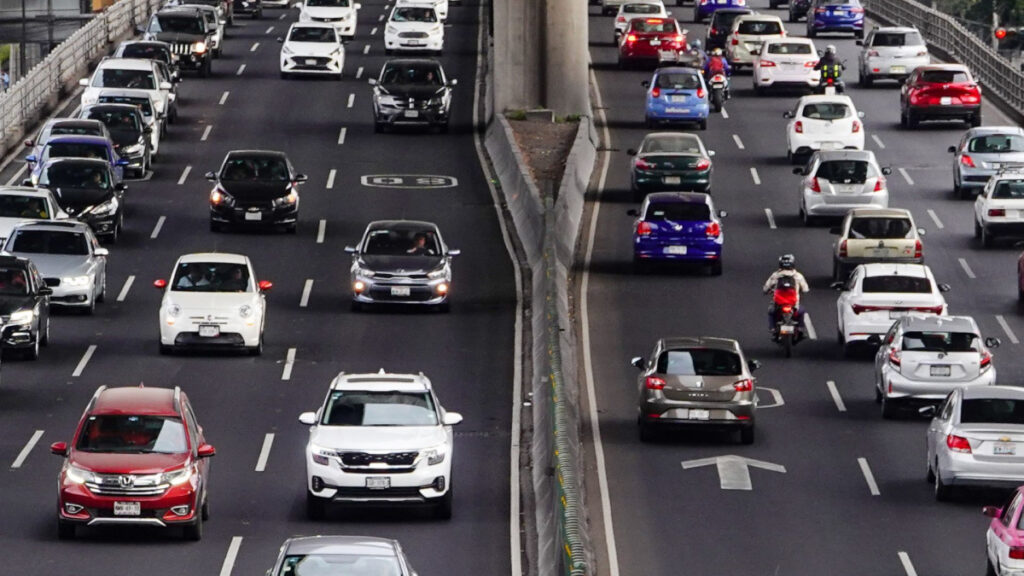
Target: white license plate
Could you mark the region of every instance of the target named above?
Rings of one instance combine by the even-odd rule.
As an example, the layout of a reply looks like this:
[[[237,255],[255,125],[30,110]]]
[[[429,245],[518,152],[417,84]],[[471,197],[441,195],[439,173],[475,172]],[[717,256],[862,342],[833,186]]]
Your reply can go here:
[[[659,46],[661,45],[661,41],[657,39],[652,39],[654,40],[650,40],[649,44],[652,46]]]
[[[896,319],[904,317],[908,315],[908,312],[904,310],[890,310],[889,315],[890,319]]]
[[[993,455],[1015,455],[1016,449],[1016,445],[1011,443],[995,443],[993,446]]]
[[[671,102],[679,103],[683,103],[687,102],[688,98],[688,96],[682,95],[673,95],[669,97]]]
[[[372,476],[366,478],[366,488],[374,490],[381,490],[390,488],[390,477],[384,476]]]
[[[219,326],[215,325],[200,325],[198,331],[200,337],[211,338],[218,337],[220,334]]]
[[[835,16],[839,16],[840,17],[845,16],[848,14],[844,11],[836,11],[832,14]]]
[[[120,502],[114,501],[113,514],[116,516],[139,516],[141,513],[141,507],[140,502]]]
[[[891,66],[890,69],[890,73],[898,74],[902,74],[906,72],[906,70],[905,66]]]
[[[406,42],[408,46],[423,46],[424,42],[416,40],[410,40]]]
[[[306,59],[305,61],[306,65],[315,65],[317,64],[317,60],[315,59]]]
[[[705,409],[690,409],[688,417],[692,420],[709,420],[710,415],[709,410]]]
[[[947,365],[934,365],[930,367],[930,375],[934,377],[947,377],[951,375],[951,367]]]
[[[687,246],[668,246],[663,249],[665,254],[679,255],[683,255],[687,254]]]
[[[258,221],[262,220],[262,213],[258,211],[254,212],[246,212],[244,218],[248,221]]]
[[[952,103],[952,97],[941,97],[940,100],[940,104],[943,105],[951,105]]]
[[[392,296],[406,297],[410,295],[410,288],[407,286],[392,286],[390,292]]]
[[[677,176],[667,176],[663,179],[665,184],[670,185],[677,185],[681,184],[681,177]]]
[[[794,333],[795,326],[789,325],[782,325],[780,328],[780,333],[783,334],[790,334]]]
[[[403,115],[407,118],[418,118],[419,116],[419,111],[417,110],[406,110]]]
[[[877,247],[871,249],[872,256],[877,257],[886,257],[890,255],[891,249],[888,247]]]

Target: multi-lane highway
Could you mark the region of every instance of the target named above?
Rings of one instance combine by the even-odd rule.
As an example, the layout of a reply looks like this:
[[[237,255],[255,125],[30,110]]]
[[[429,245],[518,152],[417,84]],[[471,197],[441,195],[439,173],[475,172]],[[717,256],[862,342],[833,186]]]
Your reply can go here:
[[[513,270],[471,132],[480,3],[470,0],[450,11],[443,63],[449,76],[461,80],[454,94],[452,133],[373,133],[368,77],[376,75],[384,62],[383,27],[388,7],[383,0],[363,0],[356,37],[348,46],[344,81],[278,79],[278,37],[297,18],[298,10],[268,10],[264,19],[237,18],[210,79],[188,76],[180,86],[180,116],[171,127],[150,180],[129,183],[126,233],[110,248],[108,297],[95,316],[60,315],[53,319],[51,343],[37,362],[5,361],[0,389],[1,545],[5,559],[1,573],[34,576],[69,574],[231,575],[261,574],[270,567],[283,540],[293,535],[358,534],[399,538],[420,574],[503,574],[509,571],[509,460],[515,295]],[[61,461],[47,451],[50,443],[69,439],[84,407],[98,386],[181,386],[191,398],[208,440],[217,448],[210,485],[211,518],[201,543],[182,542],[176,531],[84,530],[74,542],[57,542],[55,520],[56,480]],[[454,462],[454,518],[448,522],[431,520],[429,513],[404,510],[337,515],[320,524],[306,520],[303,453],[307,432],[296,416],[319,405],[332,377],[339,372],[422,371],[431,378],[443,404],[466,418],[456,431]],[[150,284],[167,276],[180,253],[216,250],[249,254],[260,278],[272,281],[265,353],[257,358],[218,355],[160,356],[157,350],[157,312],[160,295]],[[451,313],[349,312],[347,245],[356,243],[368,220],[413,217],[437,222],[450,246],[463,249],[454,266]],[[211,233],[207,224],[209,184],[202,175],[217,168],[227,150],[248,148],[283,149],[310,181],[302,187],[299,234]],[[366,175],[437,175],[457,178],[456,187],[407,189],[363,186]],[[21,165],[16,161],[1,175],[6,183]]]
[[[827,226],[804,228],[797,216],[799,179],[785,159],[784,113],[799,95],[754,96],[749,70],[735,75],[725,115],[713,115],[701,137],[716,154],[713,190],[716,206],[730,212],[724,223],[724,274],[720,277],[675,272],[637,276],[631,272],[629,162],[625,149],[637,146],[643,136],[644,90],[640,84],[651,72],[617,70],[611,19],[592,9],[590,20],[591,55],[611,147],[604,186],[599,192],[592,243],[586,230],[582,256],[590,258],[581,305],[582,328],[589,337],[593,416],[598,417],[601,444],[588,447],[603,453],[606,491],[593,473],[587,481],[602,574],[624,574],[954,575],[983,572],[985,559],[981,504],[1000,504],[1000,493],[979,493],[955,503],[937,504],[925,479],[925,419],[882,420],[872,392],[871,357],[844,358],[836,341],[835,293],[830,288],[832,238]],[[951,157],[946,151],[965,130],[962,124],[927,124],[917,131],[900,130],[898,87],[892,82],[866,90],[851,85],[849,92],[865,118],[868,146],[883,165],[891,165],[891,205],[911,209],[919,226],[926,228],[925,257],[939,281],[953,285],[947,296],[951,313],[974,315],[985,334],[1003,340],[995,358],[1001,384],[1021,383],[1024,322],[1018,312],[1015,264],[1019,250],[1008,243],[983,251],[973,237],[971,203],[952,198]],[[728,436],[680,434],[657,444],[640,444],[636,424],[636,369],[629,365],[630,357],[648,354],[657,338],[671,335],[716,335],[739,339],[747,355],[763,362],[757,385],[777,389],[778,397],[762,387],[756,443],[740,446]],[[804,300],[818,339],[801,344],[788,361],[768,338],[765,316],[768,302],[759,289],[782,253],[794,253],[812,288]],[[684,469],[680,462],[733,454],[784,467],[750,470],[752,490],[722,490],[715,465]],[[859,50],[850,37],[815,38],[819,49],[832,42],[851,66]],[[1007,120],[986,102],[984,124],[1007,124]],[[679,19],[690,21],[691,8],[669,7]],[[689,23],[690,37],[704,39],[704,26]],[[605,548],[607,534],[618,561],[610,566]],[[611,531],[600,511],[602,503],[611,508]],[[787,26],[790,34],[803,35],[803,23]],[[753,8],[786,17],[759,1]],[[846,80],[856,82],[855,65]]]

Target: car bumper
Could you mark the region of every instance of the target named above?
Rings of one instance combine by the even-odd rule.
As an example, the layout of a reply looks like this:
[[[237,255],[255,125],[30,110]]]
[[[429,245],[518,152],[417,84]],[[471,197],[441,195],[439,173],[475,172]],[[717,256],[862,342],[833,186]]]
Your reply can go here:
[[[722,243],[692,243],[681,241],[674,243],[651,243],[634,241],[634,260],[653,261],[697,261],[712,262],[721,259],[722,251]],[[680,253],[682,248],[685,248],[685,253]]]
[[[94,285],[91,281],[87,286],[81,286],[67,287],[63,282],[57,286],[51,286],[53,293],[50,297],[51,306],[76,307],[89,307],[92,303],[94,292]]]
[[[333,502],[362,505],[406,505],[429,504],[444,496],[451,488],[451,479],[450,454],[441,464],[430,466],[421,464],[411,472],[388,474],[371,474],[342,471],[333,460],[329,466],[320,465],[312,461],[307,454],[307,491],[316,497],[329,499]],[[368,482],[386,475],[389,480],[389,487],[380,489],[368,487]]]
[[[865,74],[875,78],[887,78],[900,79],[907,78],[917,68],[921,66],[927,65],[931,62],[929,57],[921,57],[917,58],[870,58],[865,61],[864,70]]]
[[[655,401],[646,401],[641,404],[639,417],[643,423],[662,426],[680,426],[684,425],[734,427],[753,427],[756,405],[752,399],[738,402],[692,402],[657,400]]]
[[[648,107],[646,114],[646,118],[648,122],[662,123],[685,122],[699,122],[707,119],[709,115],[710,106],[705,102],[695,105],[666,106]]]
[[[982,226],[990,235],[996,236],[1019,237],[1024,237],[1024,221],[1009,222],[1001,221],[991,221],[983,221]]]
[[[840,264],[847,268],[851,269],[861,264],[876,263],[881,262],[889,264],[924,264],[924,258],[905,257],[893,258],[856,257],[836,257],[835,260]]]
[[[393,35],[385,35],[385,48],[389,50],[414,51],[442,51],[444,40],[442,36],[416,39],[406,38],[400,38],[397,34]]]
[[[810,25],[817,32],[848,32],[853,33],[858,32],[862,32],[864,28],[864,18],[842,20],[834,19],[828,19],[814,18]]]
[[[953,390],[959,387],[988,386],[996,384],[996,371],[994,367],[990,368],[973,379],[952,381],[935,380],[925,381],[909,378],[896,370],[886,367],[882,371],[883,394],[888,398],[900,400],[907,399],[915,399],[930,403],[937,403],[941,401]]]
[[[757,86],[762,88],[771,87],[812,88],[817,87],[820,83],[820,75],[817,71],[793,73],[783,73],[773,72],[771,68],[762,68],[753,76]]]
[[[980,460],[974,454],[953,453],[943,448],[939,454],[939,471],[944,483],[962,486],[976,486],[1010,488],[1015,488],[1024,483],[1024,463],[996,462]],[[994,458],[990,456],[982,458]]]
[[[868,195],[850,195],[846,198],[842,195],[826,196],[814,193],[804,194],[804,207],[807,214],[813,216],[845,216],[850,210],[864,208],[883,209],[889,206],[889,193],[875,193]]]
[[[276,209],[268,207],[256,210],[234,207],[211,207],[210,212],[211,222],[236,226],[248,226],[256,228],[263,227],[271,227],[285,225],[293,225],[297,223],[298,207]]]
[[[790,135],[790,151],[796,154],[809,154],[814,151],[825,149],[840,149],[863,150],[864,146],[864,136],[863,131],[839,137],[829,135],[825,135],[818,137],[810,137],[800,134],[794,134]]]
[[[254,318],[251,324],[235,321],[219,324],[219,335],[211,337],[200,336],[198,324],[187,320],[188,310],[182,310],[181,315],[185,319],[176,321],[175,325],[168,325],[165,318],[160,318],[160,345],[203,349],[214,349],[252,347],[259,345],[261,326],[260,318]]]
[[[981,106],[947,105],[949,106],[910,107],[909,110],[918,120],[933,119],[940,120],[947,119],[951,120],[958,119],[968,119],[981,115]]]
[[[417,283],[388,281],[379,281],[375,282],[369,278],[359,277],[352,280],[352,298],[354,302],[368,304],[402,304],[428,306],[441,304],[448,301],[450,290],[450,280],[440,279]]]
[[[5,348],[28,348],[34,346],[39,332],[30,324],[24,325],[12,325],[4,326],[2,330],[2,346]]]
[[[156,497],[108,496],[99,496],[92,493],[83,485],[65,483],[60,491],[58,503],[58,516],[61,521],[90,526],[123,524],[156,526],[161,527],[191,523],[195,521],[199,511],[198,492],[189,485],[171,488],[161,496]],[[139,516],[115,516],[113,510],[115,502],[140,502],[140,512]],[[187,507],[186,514],[176,514],[172,509],[181,506]],[[69,505],[83,507],[74,513],[68,509]]]
[[[854,319],[847,318],[843,328],[843,334],[846,342],[864,342],[873,335],[883,336],[898,319],[871,313],[863,313],[865,314],[855,315]]]
[[[449,119],[447,110],[440,108],[422,108],[415,110],[408,110],[400,108],[378,107],[375,111],[375,115],[376,121],[389,125],[442,125],[447,123]]]
[[[680,174],[673,174],[669,175],[636,173],[633,177],[633,184],[635,189],[640,192],[674,191],[679,190],[688,190],[705,192],[711,188],[711,176],[709,171],[704,173]],[[678,178],[678,183],[669,178]]]
[[[292,55],[281,58],[279,67],[281,72],[295,74],[320,74],[337,75],[342,73],[344,62],[342,58],[332,58],[320,56],[315,56]]]

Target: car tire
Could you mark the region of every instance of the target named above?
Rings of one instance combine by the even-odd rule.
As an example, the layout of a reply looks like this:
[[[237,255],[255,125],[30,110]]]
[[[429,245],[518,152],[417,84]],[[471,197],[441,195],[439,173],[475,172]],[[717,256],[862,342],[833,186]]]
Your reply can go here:
[[[48,314],[43,329],[41,337],[41,345],[44,347],[48,346],[50,341],[50,319]]]
[[[212,75],[212,59],[207,58],[204,64],[199,70],[199,77],[206,78]]]
[[[894,419],[897,413],[897,407],[893,400],[887,399],[883,393],[881,400],[881,415],[883,419]]]
[[[861,73],[859,76],[859,82],[862,87],[868,88],[872,87],[873,83],[873,76]]]
[[[812,225],[812,217],[808,214],[803,205],[800,206],[799,212],[799,216],[804,226],[808,227]]]
[[[393,51],[394,50],[385,48],[385,54],[386,56],[390,56],[393,55]]]
[[[965,199],[964,191],[962,186],[954,179],[953,190],[954,197],[958,199]]]
[[[90,300],[89,305],[81,309],[82,310],[82,314],[87,316],[91,316],[95,314],[96,306],[96,302],[95,298]]]
[[[815,38],[816,36],[816,32],[813,27],[808,26],[806,36],[809,38]]]
[[[650,264],[642,259],[634,258],[632,267],[634,274],[643,275],[647,274],[650,270]]]
[[[23,358],[30,361],[38,360],[40,351],[41,341],[41,335],[38,330],[33,343],[30,347],[23,349]]]
[[[976,219],[974,221],[974,236],[976,239],[980,239],[982,235],[982,228],[980,224],[978,223]]]
[[[280,73],[280,78],[286,80],[290,78],[290,74],[286,72],[282,71]]]
[[[879,386],[876,385],[874,388],[875,392],[875,403],[877,404],[881,404],[883,396],[882,392]]]
[[[907,127],[911,129],[917,128],[921,120],[914,114],[912,110],[907,110]]]
[[[173,346],[167,345],[163,345],[162,343],[158,343],[159,347],[159,355],[171,355],[174,350]]]
[[[706,119],[699,121],[698,126],[699,130],[703,131],[708,129],[707,128],[707,120]]]
[[[449,122],[447,121],[438,126],[439,133],[443,134],[447,134],[449,131]]]
[[[986,573],[985,571],[986,576],[997,576],[995,569],[992,564],[991,560],[986,559]]]
[[[641,421],[638,423],[639,433],[639,438],[642,443],[651,443],[657,440],[657,434],[652,425]]]
[[[989,248],[993,247],[995,242],[995,238],[993,234],[984,227],[981,227],[981,231],[980,236],[981,245],[985,248]]]
[[[297,234],[297,223],[289,225],[285,228],[285,232],[288,234],[293,235]]]
[[[205,497],[202,504],[200,513],[203,521],[208,521],[210,517],[208,497]]]
[[[320,521],[326,519],[328,500],[326,499],[315,496],[307,490],[306,513],[309,520],[316,521]]]
[[[57,534],[59,540],[71,540],[75,538],[77,526],[72,523],[57,519]]]
[[[248,355],[253,356],[262,356],[264,344],[262,332],[259,337],[257,345],[252,347],[247,348]]]
[[[201,541],[203,534],[203,521],[201,513],[193,523],[183,526],[183,538],[189,541]]]
[[[832,277],[833,281],[841,281],[840,274],[841,276],[841,267],[836,259],[833,259],[832,266]]]
[[[755,78],[753,85],[753,89],[756,96],[763,96],[766,94],[766,90],[762,87],[758,85],[756,80]]]
[[[452,513],[454,492],[453,488],[450,484],[448,490],[444,496],[440,498],[433,511],[434,518],[441,520],[450,520],[452,517]]]
[[[212,54],[213,58],[217,59],[221,58],[222,50],[219,48],[214,50],[213,49]]]
[[[935,480],[935,476],[933,471],[931,465],[930,461],[926,461],[926,479],[925,477],[926,483],[933,484]]]
[[[105,302],[106,288],[106,278],[105,273],[103,279],[99,294],[96,297],[96,302],[101,303]]]
[[[718,260],[712,263],[709,267],[709,274],[712,276],[721,276],[723,272],[723,263],[720,257]]]
[[[374,132],[377,133],[383,133],[385,130],[385,124],[382,122],[375,121],[374,124]]]
[[[864,32],[863,30],[859,30],[854,33],[855,38],[861,41],[864,37]]]
[[[753,426],[745,428],[742,428],[739,435],[740,439],[740,443],[744,445],[748,445],[753,444],[755,437],[755,428]]]
[[[934,493],[936,501],[943,502],[951,500],[953,495],[953,488],[943,482],[937,462],[935,463],[934,470],[935,480],[933,485],[934,487]]]

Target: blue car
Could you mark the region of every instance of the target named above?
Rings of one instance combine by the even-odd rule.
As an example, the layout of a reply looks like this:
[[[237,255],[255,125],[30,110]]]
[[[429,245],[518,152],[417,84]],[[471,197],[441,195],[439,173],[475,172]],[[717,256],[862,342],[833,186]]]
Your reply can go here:
[[[697,23],[701,23],[715,12],[721,9],[746,8],[746,0],[696,0],[695,3],[693,17],[693,22]]]
[[[111,165],[117,183],[122,182],[124,177],[124,167],[128,165],[128,161],[120,157],[116,151],[112,142],[109,138],[96,136],[59,136],[50,138],[42,148],[38,156],[34,154],[29,156],[25,159],[31,168],[29,179],[34,187],[38,183],[43,166],[51,159],[58,158],[91,158],[105,160]]]
[[[678,67],[658,68],[650,81],[643,80],[642,84],[647,90],[645,112],[645,124],[652,128],[658,125],[676,123],[696,123],[700,130],[706,130],[710,108],[707,89],[700,71],[692,68]]]
[[[706,265],[712,275],[722,275],[722,250],[724,239],[720,219],[726,216],[725,211],[715,211],[710,195],[704,193],[686,192],[658,192],[647,195],[639,211],[629,209],[628,214],[635,217],[633,236],[633,262],[636,269],[641,272],[653,263],[662,262],[697,263]]]
[[[814,0],[813,4],[807,14],[807,36],[813,39],[818,33],[829,32],[853,33],[856,38],[862,39],[864,35],[864,27],[865,11],[859,0]]]

